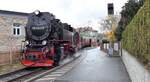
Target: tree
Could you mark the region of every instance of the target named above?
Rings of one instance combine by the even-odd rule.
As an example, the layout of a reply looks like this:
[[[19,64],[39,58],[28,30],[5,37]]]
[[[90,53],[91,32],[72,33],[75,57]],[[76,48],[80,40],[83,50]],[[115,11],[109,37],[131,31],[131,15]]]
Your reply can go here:
[[[115,32],[115,30],[117,26],[118,20],[118,16],[110,15],[105,19],[104,19],[102,23],[101,24],[104,29],[105,33],[106,36],[109,41],[114,42],[116,39],[114,34]]]
[[[120,41],[122,37],[122,33],[127,25],[131,22],[133,18],[136,14],[140,8],[142,5],[143,7],[144,1],[145,0],[130,0],[125,4],[126,5],[122,7],[121,16],[121,18],[118,24],[118,26],[116,30],[115,35],[116,36],[118,41]]]

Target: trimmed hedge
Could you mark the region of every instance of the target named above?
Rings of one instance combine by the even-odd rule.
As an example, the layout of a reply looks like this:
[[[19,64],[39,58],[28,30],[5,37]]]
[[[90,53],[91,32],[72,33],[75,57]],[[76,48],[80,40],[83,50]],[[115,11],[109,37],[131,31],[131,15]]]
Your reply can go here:
[[[134,55],[136,57],[149,68],[150,68],[150,0],[145,0],[144,6],[140,8],[140,9],[133,19],[130,23],[126,28],[124,32],[123,33],[123,40],[122,38],[123,48],[125,49],[130,53]]]

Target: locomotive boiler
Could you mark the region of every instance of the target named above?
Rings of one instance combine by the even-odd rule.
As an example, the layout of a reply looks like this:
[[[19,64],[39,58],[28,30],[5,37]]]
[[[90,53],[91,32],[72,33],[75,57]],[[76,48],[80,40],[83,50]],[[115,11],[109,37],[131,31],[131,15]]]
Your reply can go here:
[[[77,47],[79,40],[79,35],[71,26],[66,23],[60,23],[62,22],[58,19],[56,19],[54,15],[48,12],[44,12],[36,11],[37,12],[30,13],[28,17],[28,21],[26,26],[25,29],[26,36],[25,41],[25,46],[23,52],[23,57],[21,61],[23,65],[30,67],[36,67],[51,66],[55,63],[54,59],[55,59],[56,52],[55,48],[56,48],[55,44],[59,44],[59,47],[63,47],[62,50],[64,53],[62,54],[70,54],[70,52],[74,52]]]

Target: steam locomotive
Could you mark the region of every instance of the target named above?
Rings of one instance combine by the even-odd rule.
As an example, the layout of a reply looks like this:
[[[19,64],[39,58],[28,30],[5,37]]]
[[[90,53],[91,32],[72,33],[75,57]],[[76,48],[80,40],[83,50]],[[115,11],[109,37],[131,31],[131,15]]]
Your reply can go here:
[[[78,48],[80,41],[79,42],[80,37],[78,32],[72,27],[66,23],[62,23],[59,19],[56,19],[54,15],[48,12],[44,12],[36,11],[37,12],[30,13],[28,17],[28,21],[26,26],[25,29],[26,36],[25,41],[25,46],[23,50],[23,54],[21,62],[22,62],[22,64],[28,67],[46,67],[53,66],[56,62],[55,60],[57,56],[56,56],[58,51],[57,50],[58,47],[63,53],[61,53],[61,57],[63,60],[67,54],[71,54],[75,52]],[[61,61],[57,61],[58,64]],[[65,55],[62,55],[63,54]]]

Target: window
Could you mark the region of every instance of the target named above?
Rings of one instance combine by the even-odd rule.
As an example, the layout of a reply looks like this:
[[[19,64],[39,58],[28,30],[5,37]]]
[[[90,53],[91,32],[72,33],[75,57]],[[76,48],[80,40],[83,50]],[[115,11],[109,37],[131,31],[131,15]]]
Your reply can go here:
[[[17,35],[20,35],[20,28],[17,28]]]
[[[21,34],[21,28],[19,23],[14,23],[13,26],[13,35],[18,36],[22,35]]]

